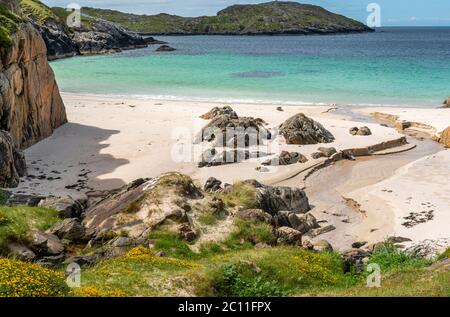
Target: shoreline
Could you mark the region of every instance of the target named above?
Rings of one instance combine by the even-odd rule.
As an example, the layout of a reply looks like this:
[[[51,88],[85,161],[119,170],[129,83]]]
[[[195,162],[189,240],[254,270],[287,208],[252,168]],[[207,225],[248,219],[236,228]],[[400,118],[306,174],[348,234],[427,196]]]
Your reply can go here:
[[[176,144],[192,144],[192,138],[209,122],[198,118],[214,107],[230,103],[164,100],[147,100],[106,96],[71,94],[62,94],[66,107],[69,123],[55,131],[53,136],[25,150],[30,175],[12,192],[21,196],[26,194],[83,197],[87,196],[97,197],[106,191],[117,189],[139,178],[154,177],[166,172],[176,171],[191,176],[200,186],[210,177],[214,177],[226,183],[252,179],[271,185],[281,185],[306,188],[324,173],[331,173],[331,179],[346,175],[348,184],[356,185],[339,192],[341,196],[355,201],[366,213],[364,220],[355,210],[346,209],[356,228],[347,228],[334,222],[337,229],[317,238],[322,239],[329,237],[335,240],[336,248],[343,250],[350,240],[366,240],[373,242],[387,237],[387,233],[409,235],[415,243],[427,236],[422,230],[400,230],[399,218],[404,217],[404,211],[396,209],[395,202],[389,194],[378,190],[379,184],[386,182],[396,184],[402,179],[398,174],[408,176],[407,164],[416,164],[418,171],[429,171],[430,175],[422,173],[422,182],[428,182],[426,186],[434,191],[433,183],[445,167],[445,162],[450,162],[450,151],[441,150],[443,163],[426,166],[419,165],[430,153],[420,153],[422,147],[403,145],[404,134],[391,127],[387,127],[377,122],[370,115],[373,108],[361,108],[355,112],[346,108],[342,111],[330,111],[330,106],[282,105],[283,112],[276,109],[279,104],[257,104],[233,103],[232,108],[241,116],[261,118],[268,123],[268,128],[276,127],[295,114],[301,112],[321,123],[336,136],[336,141],[326,145],[288,145],[278,139],[279,147],[262,160],[269,158],[283,150],[300,152],[309,158],[308,163],[269,168],[268,174],[254,170],[261,164],[261,160],[252,159],[240,163],[199,169],[195,161],[174,162],[172,154]],[[374,165],[361,175],[352,175],[349,161],[336,162],[325,159],[314,160],[309,156],[321,146],[334,147],[339,151],[356,148],[363,158],[356,161],[381,161],[390,172],[377,177],[374,183],[360,180],[372,177],[381,166]],[[403,108],[420,116],[429,115],[423,120],[438,122],[437,127],[446,120],[442,115],[446,110],[417,109]],[[366,125],[372,130],[372,135],[365,137],[353,137],[348,132],[351,127]],[[435,218],[444,223],[450,214],[445,209],[445,203],[441,201],[434,213]],[[324,206],[317,195],[311,194],[313,205]],[[318,218],[333,222],[319,210],[313,209]],[[388,164],[395,155],[411,159],[399,159],[399,164]],[[424,184],[409,182],[419,192]],[[375,227],[384,228],[373,234],[366,233]],[[369,156],[378,153],[383,154],[372,160]],[[399,109],[382,108],[388,113]],[[341,173],[335,166],[345,166]],[[173,133],[175,128],[182,128],[178,133]],[[190,134],[188,139],[183,139],[183,134]],[[450,123],[450,110],[447,115]],[[384,214],[379,214],[381,208]]]
[[[132,94],[128,95],[120,94],[108,94],[65,92],[61,90],[61,96],[71,96],[75,97],[79,96],[96,98],[111,99],[128,99],[133,100],[169,102],[173,101],[178,102],[215,103],[223,105],[228,105],[234,103],[250,105],[284,106],[319,107],[341,107],[342,110],[349,109],[359,110],[366,109],[389,109],[393,108],[402,109],[439,109],[443,106],[438,103],[411,104],[409,103],[402,104],[390,103],[373,103],[321,102],[296,101],[290,100],[285,100],[249,99],[245,98],[241,99],[231,98],[231,99],[202,97],[162,95],[150,95]]]

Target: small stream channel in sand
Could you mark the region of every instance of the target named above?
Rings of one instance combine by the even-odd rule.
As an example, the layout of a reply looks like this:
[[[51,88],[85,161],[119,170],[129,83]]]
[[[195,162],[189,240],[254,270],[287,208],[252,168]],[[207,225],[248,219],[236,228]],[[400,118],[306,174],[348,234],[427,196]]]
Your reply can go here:
[[[337,229],[315,238],[311,237],[311,240],[329,240],[336,250],[345,250],[351,248],[352,243],[366,239],[353,233],[357,226],[374,226],[367,229],[372,232],[380,231],[380,236],[389,231],[389,227],[394,221],[394,216],[387,206],[384,218],[373,224],[364,221],[365,215],[343,198],[346,194],[358,189],[378,183],[394,175],[395,171],[408,164],[422,158],[436,153],[442,150],[441,145],[414,132],[409,130],[414,137],[408,136],[408,143],[416,145],[414,149],[404,152],[380,156],[374,156],[358,158],[354,161],[341,161],[317,171],[304,180],[305,175],[300,175],[292,179],[276,184],[286,186],[298,186],[303,183],[311,204],[313,208],[311,212],[320,222],[321,226],[333,225]],[[346,114],[350,115],[354,121],[365,122],[375,122],[371,117],[354,116],[346,110]],[[384,203],[380,201],[380,206]]]

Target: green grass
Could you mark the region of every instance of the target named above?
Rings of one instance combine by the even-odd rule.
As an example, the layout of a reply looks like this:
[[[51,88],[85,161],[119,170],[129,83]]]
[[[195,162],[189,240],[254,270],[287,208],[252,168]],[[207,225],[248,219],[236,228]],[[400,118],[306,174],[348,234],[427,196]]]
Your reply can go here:
[[[268,224],[256,221],[247,221],[236,219],[234,222],[235,228],[227,239],[224,243],[226,245],[231,249],[235,249],[250,248],[259,243],[272,244],[275,239],[272,226]]]
[[[21,17],[15,14],[9,10],[2,4],[0,4],[0,48],[4,47],[9,48],[12,44],[12,40],[11,35],[18,29],[18,25],[24,21]]]
[[[256,193],[255,189],[252,185],[245,182],[238,182],[233,185],[231,192],[227,193],[223,193],[217,194],[218,198],[222,199],[225,205],[232,208],[238,206],[247,209],[253,209],[258,207],[256,200]]]
[[[422,268],[427,266],[431,264],[432,261],[421,258],[415,257],[407,253],[400,250],[396,249],[394,245],[387,243],[373,253],[370,259],[370,263],[378,264],[383,272],[392,271],[398,271],[412,269]]]
[[[188,18],[168,14],[148,15],[140,15],[124,13],[117,11],[92,8],[83,8],[83,12],[91,16],[104,19],[121,25],[133,31],[155,34],[173,33],[184,34],[253,34],[282,33],[287,30],[308,30],[315,28],[327,32],[344,28],[356,28],[362,30],[367,29],[362,23],[346,17],[332,13],[316,6],[279,2],[254,5],[232,6],[221,11],[215,16],[207,16]]]
[[[447,248],[445,252],[443,252],[440,256],[439,254],[438,260],[450,259],[450,247],[448,248]]]
[[[54,14],[54,12],[47,6],[41,2],[37,0],[20,0],[20,6],[22,11],[25,16],[34,18],[38,24],[42,25],[49,20],[53,20],[57,22],[61,22],[58,16]]]
[[[54,210],[43,208],[19,206],[21,207],[0,207],[0,253],[8,253],[7,246],[9,242],[21,242],[25,241],[29,232],[34,229],[41,230],[46,230],[59,221],[58,212]]]

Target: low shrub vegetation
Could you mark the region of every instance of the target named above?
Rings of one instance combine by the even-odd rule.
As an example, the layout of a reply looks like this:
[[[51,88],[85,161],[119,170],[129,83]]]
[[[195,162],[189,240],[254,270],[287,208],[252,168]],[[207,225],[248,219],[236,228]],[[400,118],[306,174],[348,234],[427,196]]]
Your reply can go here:
[[[26,239],[29,232],[35,229],[45,231],[59,221],[58,212],[54,210],[44,208],[20,206],[18,207],[8,207],[2,206],[0,209],[0,253],[4,253],[7,252],[6,248],[9,242],[24,242]]]
[[[8,259],[0,258],[0,297],[59,297],[68,296],[69,290],[63,274],[44,268],[38,265]]]

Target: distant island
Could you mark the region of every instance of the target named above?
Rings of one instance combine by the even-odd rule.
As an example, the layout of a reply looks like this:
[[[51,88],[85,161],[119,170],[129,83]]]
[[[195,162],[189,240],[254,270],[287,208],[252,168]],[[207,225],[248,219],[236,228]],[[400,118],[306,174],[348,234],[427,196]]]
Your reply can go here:
[[[117,11],[84,7],[81,12],[86,16],[98,18],[119,24],[131,31],[151,35],[261,35],[294,34],[302,35],[317,34],[329,34],[370,32],[374,30],[355,20],[330,12],[319,6],[289,2],[282,2],[275,1],[266,3],[250,5],[233,5],[221,11],[215,16],[205,16],[192,18],[166,14],[150,15],[140,15],[124,13]]]

